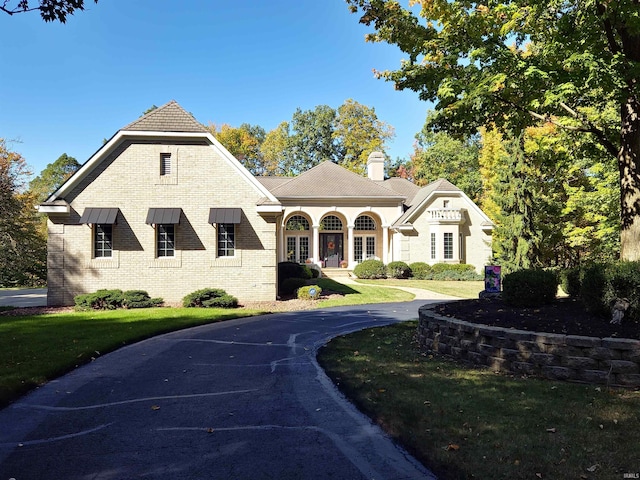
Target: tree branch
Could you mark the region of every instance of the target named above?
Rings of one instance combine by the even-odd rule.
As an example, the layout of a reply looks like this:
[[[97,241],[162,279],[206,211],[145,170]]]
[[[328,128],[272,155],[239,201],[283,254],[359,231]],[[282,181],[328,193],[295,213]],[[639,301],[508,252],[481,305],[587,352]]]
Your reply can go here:
[[[588,133],[594,135],[600,145],[604,147],[608,153],[617,158],[620,149],[611,141],[607,137],[603,130],[584,118],[577,112],[561,101],[559,105],[573,117],[580,121],[583,125],[575,126],[565,125],[557,121],[557,118],[549,114],[542,114],[525,108],[511,101],[496,95],[495,97],[500,101],[508,105],[541,121],[550,123],[560,128],[568,131]]]

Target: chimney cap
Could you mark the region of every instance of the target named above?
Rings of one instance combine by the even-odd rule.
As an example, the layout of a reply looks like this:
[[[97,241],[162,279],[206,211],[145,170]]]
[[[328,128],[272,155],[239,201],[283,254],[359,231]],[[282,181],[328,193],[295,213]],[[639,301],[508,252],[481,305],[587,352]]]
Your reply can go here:
[[[385,157],[383,153],[378,151],[375,151],[370,153],[368,157],[367,164],[375,162],[384,162],[385,158]]]

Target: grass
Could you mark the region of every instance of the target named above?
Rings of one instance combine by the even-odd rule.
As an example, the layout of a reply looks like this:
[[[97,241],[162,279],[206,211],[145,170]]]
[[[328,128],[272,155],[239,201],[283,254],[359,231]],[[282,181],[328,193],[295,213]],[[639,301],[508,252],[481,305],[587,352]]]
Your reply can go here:
[[[638,474],[640,466],[640,391],[612,391],[599,387],[501,375],[486,370],[470,369],[448,360],[422,355],[413,341],[417,322],[407,322],[399,325],[368,330],[335,339],[319,353],[319,361],[346,395],[442,479],[490,478],[495,479],[557,479],[561,478],[592,479],[622,478],[625,473]]]
[[[323,290],[324,294],[329,291],[339,293],[343,295],[342,297],[320,300],[317,305],[322,308],[349,305],[357,305],[390,302],[400,302],[412,300],[415,296],[408,292],[392,288],[380,288],[380,286],[358,285],[345,285],[328,278],[319,278],[314,280]]]
[[[156,308],[148,309],[78,312],[24,316],[0,316],[0,407],[4,406],[26,392],[83,364],[98,356],[143,339],[179,329],[267,312],[255,310],[241,309]],[[318,279],[318,283],[323,289],[343,293],[342,297],[317,302],[317,307],[364,304],[382,302],[398,302],[411,300],[414,295],[400,290],[367,286],[347,286],[328,279]]]
[[[449,281],[427,280],[403,279],[385,279],[383,280],[357,280],[358,283],[369,285],[378,285],[406,287],[423,289],[447,295],[455,296],[461,298],[477,298],[480,291],[484,290],[484,281]]]

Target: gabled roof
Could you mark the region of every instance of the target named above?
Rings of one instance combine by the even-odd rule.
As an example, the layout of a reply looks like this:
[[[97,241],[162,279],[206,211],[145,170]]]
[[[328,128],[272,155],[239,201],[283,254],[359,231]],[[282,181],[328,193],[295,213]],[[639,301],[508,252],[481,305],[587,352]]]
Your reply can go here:
[[[381,198],[404,200],[405,196],[398,193],[329,161],[324,162],[297,176],[280,183],[267,181],[264,185],[268,187],[273,195],[280,199],[287,198]]]
[[[203,125],[196,121],[194,117],[183,109],[174,99],[168,103],[149,112],[121,129],[127,131],[145,131],[168,132],[200,132],[204,133],[209,132]]]
[[[440,193],[446,192],[455,193],[468,199],[471,204],[475,206],[475,204],[457,187],[445,179],[439,179],[420,189],[413,198],[409,208],[393,225],[398,226],[409,223],[413,220],[414,215],[427,200],[427,199],[437,192]]]
[[[152,111],[121,129],[95,152],[81,167],[40,206],[40,211],[44,213],[68,213],[69,207],[67,202],[59,203],[71,190],[85,178],[124,141],[129,141],[164,138],[168,141],[180,140],[195,141],[204,141],[226,161],[244,180],[255,188],[263,197],[261,201],[266,207],[262,209],[277,212],[281,207],[277,199],[216,139],[203,125],[199,123],[175,101],[170,102]]]

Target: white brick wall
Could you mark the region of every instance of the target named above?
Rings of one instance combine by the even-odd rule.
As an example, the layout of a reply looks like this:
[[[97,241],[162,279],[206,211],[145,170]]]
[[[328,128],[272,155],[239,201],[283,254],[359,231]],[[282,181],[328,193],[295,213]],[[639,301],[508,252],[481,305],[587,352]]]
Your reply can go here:
[[[256,213],[256,203],[263,196],[208,145],[134,143],[124,145],[108,158],[65,198],[71,205],[70,215],[51,215],[49,221],[49,305],[70,305],[77,294],[91,292],[101,288],[144,289],[153,297],[161,297],[168,302],[180,302],[183,296],[195,290],[208,287],[221,288],[242,300],[273,300],[276,296],[276,241],[275,224],[267,221]],[[80,216],[86,207],[119,208],[118,223],[113,226],[114,253],[112,259],[92,259],[92,234],[90,226],[78,224]],[[155,230],[145,223],[148,208],[182,208],[181,223],[176,226],[176,256],[171,259],[155,259]],[[242,208],[242,222],[236,226],[236,257],[231,259],[216,259],[216,227],[207,223],[209,210],[214,207]],[[175,162],[170,182],[159,176],[159,153],[170,151]]]

